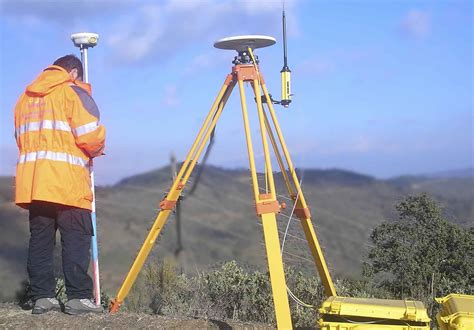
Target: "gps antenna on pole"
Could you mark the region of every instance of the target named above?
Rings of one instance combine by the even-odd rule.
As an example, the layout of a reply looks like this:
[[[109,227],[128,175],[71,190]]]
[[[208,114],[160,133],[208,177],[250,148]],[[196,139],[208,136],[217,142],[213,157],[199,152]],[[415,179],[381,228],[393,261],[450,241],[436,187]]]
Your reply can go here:
[[[291,102],[291,72],[288,66],[287,57],[287,50],[286,27],[286,21],[285,10],[283,6],[282,18],[283,32],[284,59],[284,65],[281,71],[281,105],[287,108]]]
[[[92,194],[93,196],[91,219],[92,217],[93,235],[91,241],[93,272],[93,291],[96,305],[100,305],[101,303],[99,272],[98,253],[97,233],[96,218],[95,184],[93,166],[93,160],[90,158],[89,164],[91,183]],[[77,33],[71,35],[71,39],[76,47],[80,49],[82,62],[84,70],[84,81],[89,84],[88,73],[88,49],[96,46],[100,35],[93,33],[85,33]]]

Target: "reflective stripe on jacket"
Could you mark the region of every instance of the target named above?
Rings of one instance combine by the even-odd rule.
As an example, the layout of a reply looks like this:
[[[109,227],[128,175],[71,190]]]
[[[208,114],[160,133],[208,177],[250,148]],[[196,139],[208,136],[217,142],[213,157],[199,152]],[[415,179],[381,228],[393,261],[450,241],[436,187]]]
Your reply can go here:
[[[105,128],[99,124],[100,117],[98,108],[90,95],[90,85],[71,81],[67,71],[60,67],[54,65],[47,68],[31,83],[20,97],[15,108],[15,136],[19,150],[16,174],[16,203],[20,206],[27,208],[33,200],[52,202],[91,210],[92,195],[91,184],[88,165],[90,157],[96,157],[103,153],[105,138]]]

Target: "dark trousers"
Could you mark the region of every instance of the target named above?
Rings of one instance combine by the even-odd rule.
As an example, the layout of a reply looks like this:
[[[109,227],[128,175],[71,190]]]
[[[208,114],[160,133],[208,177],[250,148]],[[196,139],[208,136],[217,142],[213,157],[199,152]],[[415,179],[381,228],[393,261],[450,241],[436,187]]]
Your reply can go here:
[[[90,249],[92,230],[91,211],[47,202],[34,202],[30,205],[29,212],[30,236],[27,266],[31,289],[30,294],[33,301],[42,298],[55,297],[55,283],[53,259],[53,253],[55,242],[56,230],[58,227],[61,235],[62,257],[62,264],[65,281],[66,292],[69,299],[92,298],[92,278],[87,274],[90,261]]]

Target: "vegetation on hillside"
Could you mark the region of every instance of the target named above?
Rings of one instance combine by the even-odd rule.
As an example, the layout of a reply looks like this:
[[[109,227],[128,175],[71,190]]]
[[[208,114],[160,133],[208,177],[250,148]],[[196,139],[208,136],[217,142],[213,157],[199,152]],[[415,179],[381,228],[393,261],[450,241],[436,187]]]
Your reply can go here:
[[[433,318],[436,311],[436,305],[432,299],[436,296],[443,296],[449,293],[472,293],[474,276],[473,269],[474,238],[472,229],[464,229],[445,220],[438,205],[425,194],[410,196],[396,206],[400,219],[382,224],[372,232],[371,239],[374,245],[369,252],[368,260],[364,265],[365,278],[357,280],[336,280],[335,284],[339,295],[357,297],[422,300]],[[160,265],[149,265],[143,273],[125,305],[127,309],[134,311],[145,311],[158,314],[274,323],[274,311],[268,274],[255,271],[248,271],[234,262],[224,263],[221,267],[209,272],[190,277],[183,274],[178,274],[172,262],[166,261]],[[321,305],[324,298],[322,286],[318,278],[307,276],[288,266],[286,270],[287,284],[295,296],[313,307],[305,306],[290,300],[294,325],[300,327],[313,327],[316,323],[317,313],[316,308]]]
[[[275,323],[273,302],[268,273],[248,270],[233,261],[227,262],[212,271],[191,276],[183,274],[178,274],[172,262],[168,260],[159,265],[149,265],[140,276],[131,294],[127,299],[124,308],[129,311],[138,312],[145,312],[171,316],[192,317],[215,319],[229,319],[250,322]],[[291,268],[287,268],[286,275],[288,285],[299,298],[310,302],[316,306],[323,300],[323,290],[319,280],[314,277],[310,278]],[[314,326],[316,318],[316,312],[314,308],[301,307],[290,301],[293,312],[293,322],[295,326]]]

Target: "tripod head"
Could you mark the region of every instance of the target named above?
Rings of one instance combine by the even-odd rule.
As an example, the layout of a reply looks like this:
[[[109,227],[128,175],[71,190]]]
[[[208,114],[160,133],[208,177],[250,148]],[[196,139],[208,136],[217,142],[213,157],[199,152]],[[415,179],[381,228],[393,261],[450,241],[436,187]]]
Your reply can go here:
[[[257,64],[259,63],[258,56],[256,55],[254,55],[255,61],[255,63],[254,62],[248,51],[241,51],[243,52],[239,52],[237,56],[235,56],[233,61],[231,62],[236,65],[240,64]]]

